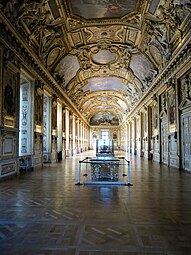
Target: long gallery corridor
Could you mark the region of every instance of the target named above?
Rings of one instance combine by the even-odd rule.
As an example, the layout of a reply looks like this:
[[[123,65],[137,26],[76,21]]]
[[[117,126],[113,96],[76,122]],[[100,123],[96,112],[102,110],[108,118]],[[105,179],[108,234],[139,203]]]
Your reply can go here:
[[[37,169],[32,172],[23,173],[19,176],[1,183],[0,188],[0,255],[7,255],[122,255],[191,255],[191,175],[163,165],[135,157],[131,158],[131,177],[132,187],[122,186],[76,186],[77,178],[78,161],[84,157],[92,155],[93,151],[87,151],[72,158],[68,158],[61,163],[45,165],[43,169]],[[124,156],[124,152],[116,152],[116,156]]]

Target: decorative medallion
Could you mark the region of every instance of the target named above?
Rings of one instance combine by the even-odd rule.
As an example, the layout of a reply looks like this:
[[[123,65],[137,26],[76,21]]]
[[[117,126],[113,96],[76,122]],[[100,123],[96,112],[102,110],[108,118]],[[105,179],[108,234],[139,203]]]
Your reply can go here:
[[[56,59],[59,57],[60,53],[60,49],[61,48],[57,47],[53,49],[52,49],[48,55],[47,60],[47,66],[49,66],[49,67],[53,65]]]

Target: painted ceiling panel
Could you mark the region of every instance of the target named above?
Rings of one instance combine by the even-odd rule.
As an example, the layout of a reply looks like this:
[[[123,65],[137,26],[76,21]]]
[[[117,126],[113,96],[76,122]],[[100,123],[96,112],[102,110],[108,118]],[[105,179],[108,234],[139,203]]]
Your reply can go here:
[[[153,79],[159,74],[168,61],[174,50],[182,28],[186,27],[190,23],[186,23],[190,18],[190,0],[101,0],[50,0],[46,1],[37,1],[33,4],[29,3],[31,1],[26,1],[24,9],[21,1],[16,1],[18,4],[9,4],[15,1],[3,1],[5,6],[0,5],[1,11],[6,15],[12,8],[12,13],[9,17],[18,19],[14,24],[16,29],[26,35],[27,40],[30,40],[30,46],[38,56],[40,60],[60,88],[62,92],[66,93],[72,102],[87,120],[99,113],[98,117],[103,121],[103,117],[106,113],[115,114],[120,120],[124,119],[134,106],[142,97],[144,93],[152,84]],[[31,13],[31,4],[34,9]]]
[[[159,0],[153,0],[151,3],[149,10],[149,12],[154,13],[156,9],[159,2]]]
[[[127,91],[126,85],[123,84],[121,80],[121,79],[114,77],[102,77],[104,78],[99,77],[97,78],[93,78],[89,79],[88,84],[83,87],[83,91],[90,91],[105,90],[115,90],[119,91],[120,90]]]
[[[61,60],[57,66],[55,70],[60,76],[64,76],[65,81],[65,85],[67,85],[70,80],[75,76],[80,67],[78,60],[76,56],[67,56]]]
[[[112,106],[97,106],[96,109],[112,109]]]
[[[152,73],[154,69],[154,67],[153,65],[145,55],[141,54],[133,54],[132,57],[130,64],[130,66],[137,78],[142,82],[144,82],[146,76],[148,78],[151,77],[152,77]]]
[[[108,113],[99,113],[97,114],[91,118],[90,123],[92,125],[119,125],[119,121],[118,116],[117,118],[114,114]]]
[[[128,0],[130,1],[122,0],[114,0],[116,1],[110,0],[71,0],[71,4],[73,13],[82,17],[86,19],[108,18],[118,18],[130,13],[135,10],[137,2],[137,0]]]
[[[123,101],[120,99],[117,100],[117,101],[120,106],[124,111],[127,110],[127,104]]]
[[[101,50],[97,53],[93,54],[92,58],[94,62],[101,64],[107,64],[113,62],[116,58],[116,54],[111,52],[108,50]]]

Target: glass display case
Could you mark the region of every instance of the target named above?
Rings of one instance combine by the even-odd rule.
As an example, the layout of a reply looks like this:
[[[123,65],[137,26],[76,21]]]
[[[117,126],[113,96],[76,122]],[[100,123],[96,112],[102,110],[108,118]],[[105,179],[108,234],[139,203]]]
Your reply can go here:
[[[119,159],[117,159],[111,156],[107,157],[97,157],[93,159],[90,160],[91,164],[91,173],[92,181],[118,181],[118,175],[119,163]]]
[[[104,140],[100,139],[96,140],[96,156],[98,157],[105,156],[103,157],[108,156],[106,157],[110,156],[114,156],[114,141],[111,139]]]

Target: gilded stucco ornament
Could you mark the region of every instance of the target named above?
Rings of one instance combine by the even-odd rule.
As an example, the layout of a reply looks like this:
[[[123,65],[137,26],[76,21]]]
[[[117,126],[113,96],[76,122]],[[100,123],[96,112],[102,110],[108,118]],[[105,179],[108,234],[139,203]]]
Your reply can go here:
[[[189,23],[185,23],[186,28],[182,27],[186,17],[190,16],[190,5],[187,0],[173,1],[132,1],[109,1],[98,1],[88,0],[89,4],[94,7],[86,13],[83,6],[87,6],[87,1],[41,0],[31,1],[25,0],[21,1],[15,0],[8,1],[3,0],[0,8],[7,20],[8,25],[10,21],[22,38],[24,43],[29,47],[28,52],[23,50],[18,42],[13,41],[13,45],[23,61],[27,60],[29,68],[34,67],[36,74],[52,86],[67,95],[76,106],[83,111],[87,109],[87,118],[99,112],[119,112],[119,119],[131,109],[147,92],[157,78],[166,63],[170,61],[177,42],[181,41],[185,31],[184,29],[189,29]],[[186,83],[182,82],[182,93],[190,95],[187,91]],[[12,36],[12,32],[6,33],[6,38],[8,42]],[[96,13],[98,3],[101,11]],[[29,58],[30,53],[34,58]],[[33,60],[38,56],[38,61]],[[43,68],[38,66],[43,64]]]

